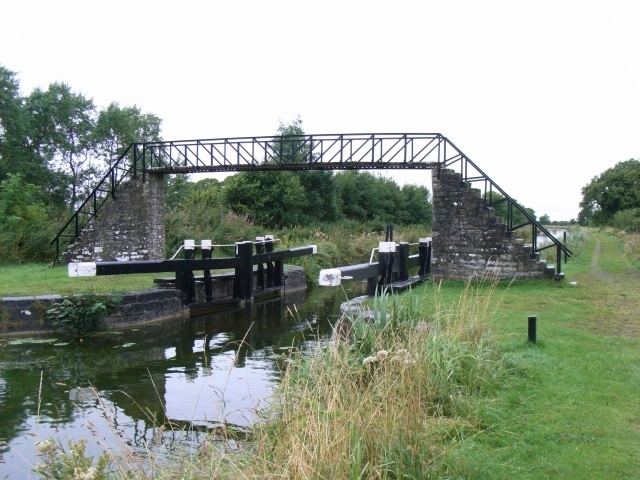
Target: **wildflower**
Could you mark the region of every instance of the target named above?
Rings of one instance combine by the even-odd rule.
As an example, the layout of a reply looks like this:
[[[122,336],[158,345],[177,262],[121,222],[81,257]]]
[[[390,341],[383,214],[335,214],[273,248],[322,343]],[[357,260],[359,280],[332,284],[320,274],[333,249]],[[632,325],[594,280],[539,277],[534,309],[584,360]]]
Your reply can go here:
[[[363,366],[368,364],[377,362],[378,360],[376,356],[369,356],[364,359],[362,363]]]
[[[38,450],[39,454],[44,455],[55,452],[57,448],[57,446],[56,442],[52,439],[48,439],[43,441],[36,443],[36,449]]]
[[[385,359],[386,359],[389,354],[389,352],[385,350],[379,350],[376,355],[376,359],[381,362]]]
[[[73,480],[93,480],[97,478],[96,476],[97,472],[95,468],[92,466],[85,471],[78,467],[74,468],[73,475]]]

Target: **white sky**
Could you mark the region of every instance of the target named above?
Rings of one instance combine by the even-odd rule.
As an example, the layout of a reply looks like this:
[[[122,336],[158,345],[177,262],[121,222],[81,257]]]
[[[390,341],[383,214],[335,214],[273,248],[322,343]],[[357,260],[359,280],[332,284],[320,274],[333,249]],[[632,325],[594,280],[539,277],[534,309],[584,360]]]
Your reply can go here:
[[[442,132],[513,196],[539,214],[548,213],[553,220],[577,217],[580,190],[591,178],[620,161],[640,157],[640,1],[424,1],[420,2],[332,1],[172,1],[19,1],[3,2],[0,6],[0,64],[18,73],[24,94],[55,81],[64,81],[102,107],[114,100],[124,105],[135,104],[162,117],[164,139],[273,134],[280,120],[288,121],[300,115],[307,133],[392,132]],[[390,174],[402,182],[429,183],[429,174],[414,171]]]

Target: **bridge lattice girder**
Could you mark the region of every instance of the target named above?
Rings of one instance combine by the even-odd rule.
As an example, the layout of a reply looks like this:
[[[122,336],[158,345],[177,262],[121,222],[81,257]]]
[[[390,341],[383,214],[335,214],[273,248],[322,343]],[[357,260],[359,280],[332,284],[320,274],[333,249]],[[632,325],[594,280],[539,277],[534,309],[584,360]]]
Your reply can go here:
[[[335,134],[224,138],[218,139],[171,141],[136,144],[134,153],[137,165],[145,172],[176,173],[293,170],[417,169],[430,169],[452,158],[446,157],[446,139],[440,134]]]

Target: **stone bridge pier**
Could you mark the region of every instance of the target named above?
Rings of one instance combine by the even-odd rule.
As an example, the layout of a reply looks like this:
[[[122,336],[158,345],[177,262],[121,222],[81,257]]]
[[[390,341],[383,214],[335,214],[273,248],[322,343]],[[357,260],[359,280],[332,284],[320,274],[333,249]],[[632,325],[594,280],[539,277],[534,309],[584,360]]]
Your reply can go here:
[[[63,255],[65,262],[112,261],[152,260],[165,258],[165,180],[163,174],[147,173],[145,183],[133,178],[118,187],[115,198],[109,198],[97,216],[93,218]]]
[[[465,279],[484,276],[505,280],[516,278],[521,279],[553,277],[555,269],[539,259],[538,254],[532,255],[530,246],[525,246],[522,239],[513,238],[508,228],[496,214],[492,207],[486,205],[479,189],[474,189],[455,171],[435,168],[432,172],[433,204],[432,264],[431,270],[434,278],[447,279]]]

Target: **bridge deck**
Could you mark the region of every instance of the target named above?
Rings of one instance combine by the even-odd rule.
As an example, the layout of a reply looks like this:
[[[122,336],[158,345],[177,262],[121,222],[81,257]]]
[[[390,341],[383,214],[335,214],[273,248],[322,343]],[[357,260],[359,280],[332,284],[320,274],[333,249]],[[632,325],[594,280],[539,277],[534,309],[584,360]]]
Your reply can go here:
[[[313,163],[291,163],[269,164],[213,165],[197,165],[162,167],[148,167],[144,170],[150,173],[173,174],[180,174],[212,172],[232,172],[255,171],[308,171],[313,170],[317,171],[340,170],[385,170],[390,169],[395,170],[406,169],[434,169],[438,167],[438,162],[411,163],[355,162],[327,163]]]

